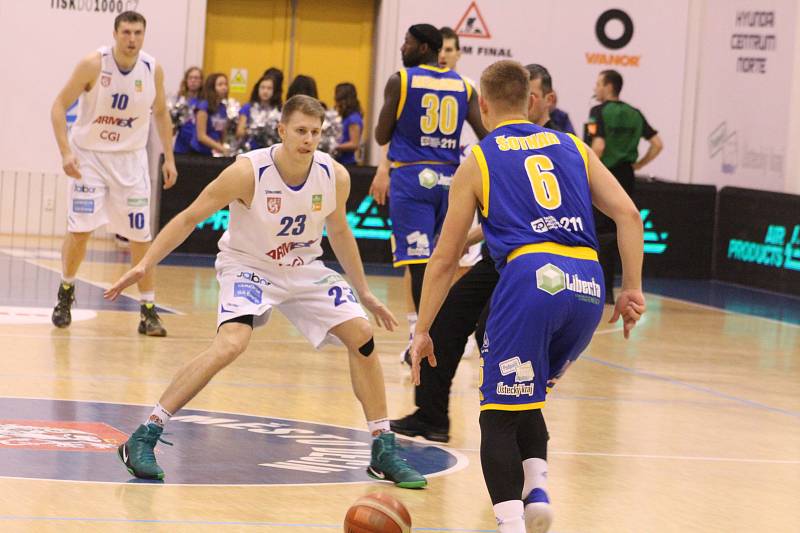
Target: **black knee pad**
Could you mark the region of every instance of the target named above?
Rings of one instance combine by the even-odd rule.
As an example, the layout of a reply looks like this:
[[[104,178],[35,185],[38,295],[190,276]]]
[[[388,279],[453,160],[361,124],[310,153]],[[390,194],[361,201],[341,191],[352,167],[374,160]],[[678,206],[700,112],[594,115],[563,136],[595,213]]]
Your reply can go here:
[[[365,357],[369,357],[373,353],[375,345],[373,336],[366,343],[359,348],[359,353]]]

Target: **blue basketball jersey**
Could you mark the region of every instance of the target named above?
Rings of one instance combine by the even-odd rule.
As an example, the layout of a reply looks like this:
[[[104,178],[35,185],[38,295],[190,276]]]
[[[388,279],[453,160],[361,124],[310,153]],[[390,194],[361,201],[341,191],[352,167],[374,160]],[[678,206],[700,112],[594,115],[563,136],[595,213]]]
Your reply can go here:
[[[530,250],[525,246],[538,245],[537,250],[543,252],[548,245],[556,249],[561,245],[571,247],[586,247],[588,255],[596,257],[597,244],[588,178],[588,158],[585,145],[573,135],[546,129],[527,121],[503,122],[472,149],[482,173],[483,187],[482,214],[485,239],[492,257],[499,270],[509,260]]]
[[[473,88],[454,71],[426,65],[403,69],[399,72],[401,80],[401,92],[397,110],[397,121],[394,129],[388,154],[389,160],[400,163],[430,162],[458,164],[460,157],[459,145],[462,127],[468,111],[468,104]]]

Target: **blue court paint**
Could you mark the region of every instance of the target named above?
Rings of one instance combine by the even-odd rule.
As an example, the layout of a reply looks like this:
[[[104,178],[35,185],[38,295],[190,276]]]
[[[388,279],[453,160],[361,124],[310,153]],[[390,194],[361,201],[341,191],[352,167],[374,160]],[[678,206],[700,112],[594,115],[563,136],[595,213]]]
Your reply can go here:
[[[175,446],[160,444],[155,449],[158,462],[166,472],[165,483],[172,484],[257,485],[333,484],[371,481],[365,472],[370,460],[371,438],[368,431],[303,421],[187,409],[179,412],[168,424],[164,438]],[[0,477],[6,477],[103,482],[129,482],[132,477],[118,459],[116,449],[150,414],[152,407],[109,403],[21,398],[0,398]],[[441,447],[399,439],[401,456],[426,476],[466,465],[466,459]]]
[[[59,273],[37,265],[23,257],[19,257],[0,251],[0,301],[4,306],[27,307],[53,307],[56,301],[58,289],[61,278]],[[80,309],[124,311],[132,311],[139,312],[140,303],[137,299],[122,295],[113,302],[103,299],[104,288],[76,279],[75,303],[72,309]],[[171,314],[173,312],[156,305],[158,312],[164,314]]]
[[[661,279],[647,278],[644,284],[645,292],[669,297],[722,309],[734,313],[760,317],[800,325],[800,298],[783,294],[732,284],[709,280]]]

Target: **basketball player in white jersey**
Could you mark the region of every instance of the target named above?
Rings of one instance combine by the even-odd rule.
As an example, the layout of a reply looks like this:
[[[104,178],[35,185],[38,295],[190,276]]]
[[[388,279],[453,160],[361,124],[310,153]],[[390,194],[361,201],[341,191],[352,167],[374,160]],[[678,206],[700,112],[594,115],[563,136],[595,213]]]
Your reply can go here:
[[[114,45],[102,47],[81,60],[52,105],[51,119],[65,174],[74,179],[68,185],[68,232],[62,247],[62,277],[52,318],[53,325],[62,328],[70,326],[77,271],[84,257],[88,240],[93,230],[106,223],[112,232],[129,239],[132,265],[138,263],[150,245],[150,205],[151,191],[146,148],[152,110],[166,159],[162,168],[165,188],[171,188],[177,177],[172,147],[172,128],[165,101],[162,69],[151,56],[142,51],[146,22],[141,14],[128,10],[117,16],[114,23]],[[151,336],[165,336],[166,332],[156,312],[154,302],[154,273],[151,269],[138,283],[141,300],[139,333]],[[68,138],[66,124],[66,109],[79,97],[78,117]]]
[[[299,94],[286,101],[278,128],[282,143],[243,154],[204,189],[195,201],[165,226],[141,261],[106,292],[106,298],[115,299],[123,289],[138,281],[191,234],[197,223],[229,205],[229,227],[219,242],[220,251],[215,264],[220,287],[217,334],[210,347],[180,368],[149,417],[119,449],[119,456],[134,476],[161,480],[165,475],[152,453],[168,419],[194,397],[221,370],[236,359],[248,346],[254,327],[265,325],[273,308],[280,310],[316,348],[333,341],[348,348],[351,379],[356,396],[361,403],[373,439],[369,476],[391,481],[403,488],[424,488],[426,480],[396,454],[395,435],[390,431],[381,365],[374,351],[373,330],[359,302],[374,314],[377,322],[391,331],[397,323],[391,312],[370,292],[354,237],[347,222],[345,205],[351,188],[348,171],[327,154],[317,151],[325,111],[317,99]],[[356,292],[343,277],[320,262],[322,233],[325,227],[332,248]]]

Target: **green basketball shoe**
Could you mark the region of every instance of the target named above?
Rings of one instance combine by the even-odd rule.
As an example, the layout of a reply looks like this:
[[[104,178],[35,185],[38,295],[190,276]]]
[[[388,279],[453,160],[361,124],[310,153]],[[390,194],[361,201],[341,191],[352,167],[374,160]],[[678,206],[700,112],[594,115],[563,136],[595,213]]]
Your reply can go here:
[[[164,471],[157,463],[154,453],[154,448],[159,441],[172,446],[172,444],[160,438],[164,428],[154,424],[150,423],[146,425],[140,425],[127,442],[118,447],[118,455],[130,473],[138,478],[147,479],[156,479],[160,480],[164,478]]]
[[[397,455],[397,446],[394,432],[384,432],[373,440],[371,454],[371,462],[366,474],[375,479],[392,481],[400,488],[424,488],[427,484],[425,477],[408,465],[406,461]]]

